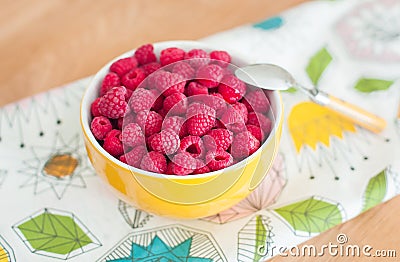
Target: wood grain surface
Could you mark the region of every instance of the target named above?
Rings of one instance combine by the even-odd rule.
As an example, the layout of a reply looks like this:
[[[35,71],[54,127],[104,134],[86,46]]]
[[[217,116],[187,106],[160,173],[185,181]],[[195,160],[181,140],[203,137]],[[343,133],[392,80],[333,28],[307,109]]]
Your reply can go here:
[[[147,42],[177,39],[197,39],[244,23],[255,22],[306,0],[250,0],[246,1],[234,0],[200,0],[184,1],[172,0],[168,1],[142,0],[131,1],[125,0],[99,0],[95,1],[73,0],[0,0],[1,7],[0,14],[0,105],[2,105],[94,73],[111,58],[125,51]],[[354,219],[338,226],[306,242],[318,246],[331,242],[335,244],[338,233],[345,233],[349,239],[349,243],[362,245],[369,244],[375,249],[397,249],[400,245],[400,237],[397,232],[400,209],[400,196],[376,207]],[[352,257],[333,257],[328,254],[318,260],[327,261],[356,260]],[[276,257],[272,261],[304,261],[310,258]],[[384,261],[383,258],[373,258],[372,260]],[[400,258],[400,252],[396,255]]]
[[[235,0],[195,0],[185,1],[171,0],[167,1],[147,0],[99,0],[95,1],[83,0],[0,0],[1,6],[7,8],[0,8],[0,79],[1,87],[0,105],[4,104],[95,73],[103,65],[112,58],[143,43],[177,39],[197,39],[244,23],[255,22],[306,0],[249,0],[245,1]]]

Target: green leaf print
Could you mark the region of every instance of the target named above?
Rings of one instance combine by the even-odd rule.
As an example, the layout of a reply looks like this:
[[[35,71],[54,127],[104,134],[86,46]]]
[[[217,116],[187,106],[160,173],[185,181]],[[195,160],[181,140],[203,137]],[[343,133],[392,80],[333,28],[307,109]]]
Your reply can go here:
[[[260,215],[259,214],[256,218],[256,237],[255,250],[254,254],[255,254],[253,261],[258,261],[262,258],[261,254],[259,254],[260,247],[262,247],[266,248],[267,231],[263,223],[262,219]]]
[[[364,193],[364,203],[362,211],[365,211],[373,207],[382,202],[386,194],[387,188],[387,183],[386,170],[383,170],[378,174],[370,179],[368,183],[367,187]]]
[[[327,50],[326,48],[323,48],[315,54],[310,60],[308,66],[307,65],[306,72],[307,72],[309,77],[314,85],[318,85],[317,84],[322,74],[326,68],[330,63],[332,60],[332,58],[330,54]]]
[[[389,89],[389,87],[395,82],[386,80],[367,78],[363,78],[359,79],[354,88],[360,92],[369,93],[376,91],[380,91]]]
[[[339,203],[334,203],[314,197],[282,207],[275,210],[282,218],[288,222],[295,232],[299,232],[316,233],[322,232],[342,222],[343,220],[343,216],[341,211],[339,208]]]

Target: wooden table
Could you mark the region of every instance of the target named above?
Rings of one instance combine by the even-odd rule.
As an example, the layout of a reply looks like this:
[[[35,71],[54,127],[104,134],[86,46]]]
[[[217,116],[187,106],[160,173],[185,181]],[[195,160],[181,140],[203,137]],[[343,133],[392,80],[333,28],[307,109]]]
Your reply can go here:
[[[95,73],[106,61],[119,54],[143,43],[175,39],[196,39],[245,23],[254,22],[290,7],[306,0],[272,0],[256,1],[225,0],[215,1],[205,0],[189,1],[121,0],[117,1],[109,0],[88,1],[80,0],[18,0],[0,0],[1,7],[0,14],[0,88],[1,92],[0,105],[4,104]],[[345,233],[349,239],[349,243],[362,245],[368,244],[377,249],[396,249],[400,244],[400,237],[396,231],[400,214],[400,196],[376,207],[354,219],[338,226],[306,242],[318,246],[336,241],[337,233]],[[335,261],[341,259],[354,260],[354,258],[332,257],[328,255],[323,258],[324,261]],[[275,257],[273,261],[294,260],[294,258]]]

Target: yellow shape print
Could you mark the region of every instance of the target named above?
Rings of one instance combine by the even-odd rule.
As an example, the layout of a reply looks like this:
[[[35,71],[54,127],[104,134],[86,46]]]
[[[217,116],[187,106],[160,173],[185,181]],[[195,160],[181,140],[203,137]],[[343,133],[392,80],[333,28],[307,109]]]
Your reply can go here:
[[[9,258],[8,254],[1,244],[0,245],[0,262],[8,262],[10,261]]]
[[[312,102],[303,102],[294,106],[288,118],[288,123],[289,131],[294,142],[297,152],[299,152],[302,147],[306,145],[310,146],[311,148],[315,150],[318,143],[322,143],[328,147],[330,146],[330,137],[335,136],[342,139],[344,131],[356,132],[355,125],[351,122],[344,118],[334,111]]]

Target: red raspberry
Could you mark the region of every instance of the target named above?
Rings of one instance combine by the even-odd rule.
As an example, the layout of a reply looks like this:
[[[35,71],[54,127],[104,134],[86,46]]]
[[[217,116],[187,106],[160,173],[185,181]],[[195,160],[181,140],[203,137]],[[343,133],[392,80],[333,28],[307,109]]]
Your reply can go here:
[[[132,95],[129,102],[130,107],[136,114],[140,111],[146,110],[150,110],[156,99],[155,95],[149,90],[142,88],[137,88]]]
[[[101,97],[96,98],[92,103],[91,106],[91,113],[93,117],[101,116],[101,114],[99,110],[99,103],[101,99]]]
[[[186,115],[187,123],[187,130],[190,135],[201,136],[207,133],[214,125],[215,121],[216,113],[214,109],[204,104],[197,103],[193,103],[188,107]]]
[[[252,112],[248,114],[248,119],[247,123],[248,125],[252,125],[259,126],[263,131],[265,135],[267,135],[271,132],[272,124],[271,120],[263,114],[255,112]]]
[[[122,129],[124,123],[126,125],[135,121],[135,116],[132,114],[126,114],[125,116],[118,119],[117,121],[117,125],[118,129]]]
[[[190,154],[193,158],[201,158],[203,157],[205,152],[203,142],[201,138],[197,136],[190,136],[190,135],[183,138],[180,143],[179,152],[186,152]]]
[[[115,157],[118,157],[123,154],[123,146],[120,138],[121,136],[121,131],[114,129],[107,134],[104,140],[103,148],[110,154]]]
[[[263,141],[264,137],[264,135],[260,127],[253,125],[246,125],[247,130],[256,138],[261,142]]]
[[[159,132],[161,130],[163,118],[156,112],[152,111],[141,111],[137,113],[136,117],[136,121],[137,123],[142,129],[145,133],[145,136],[149,136]]]
[[[235,136],[232,142],[231,151],[233,157],[237,160],[241,159],[250,155],[254,153],[260,146],[260,141],[255,138],[249,131],[245,131],[245,132],[240,133]]]
[[[199,83],[208,88],[210,88],[217,87],[223,77],[223,69],[219,66],[215,64],[208,64],[210,65],[206,65],[199,68],[196,74],[196,78]]]
[[[188,52],[187,52],[185,56],[185,60],[189,60],[188,62],[192,67],[196,69],[204,65],[208,64],[209,60],[209,56],[206,51],[205,51],[201,49],[193,49]]]
[[[147,152],[147,150],[145,146],[141,145],[134,148],[130,151],[120,156],[119,160],[129,165],[134,167],[139,168],[141,161],[143,157]]]
[[[151,74],[161,68],[161,64],[160,64],[157,62],[151,62],[153,63],[149,63],[142,66],[141,67],[144,71],[146,75],[147,76]]]
[[[122,85],[121,84],[121,81],[119,76],[115,73],[111,72],[104,77],[100,90],[100,96],[102,96],[108,92],[111,88]]]
[[[169,48],[167,48],[161,51],[160,58],[161,65],[163,66],[179,61],[184,59],[185,57],[185,51],[179,48],[173,47]]]
[[[196,82],[190,82],[188,86],[187,87],[187,94],[188,96],[203,95],[208,95],[208,88]]]
[[[172,170],[175,175],[187,175],[193,172],[198,166],[198,161],[194,158],[188,153],[183,152],[175,155],[172,161],[173,165],[172,166]]]
[[[165,98],[163,103],[163,107],[166,112],[168,112],[172,109],[171,113],[175,115],[185,114],[187,109],[188,104],[188,100],[187,100],[185,95],[181,93],[173,93]]]
[[[154,77],[154,84],[157,89],[162,92],[164,96],[168,96],[174,93],[183,93],[184,91],[186,82],[181,75],[165,71],[161,71],[156,73]]]
[[[167,163],[166,159],[163,154],[160,153],[155,151],[152,151],[143,156],[142,160],[141,161],[140,168],[147,171],[158,173],[165,173],[167,169]]]
[[[122,139],[121,139],[124,145],[125,146],[134,147],[140,145],[144,145],[145,143],[145,137],[140,127],[137,123],[132,123],[125,125],[122,131]]]
[[[134,68],[123,76],[121,80],[123,85],[128,89],[133,90],[135,90],[142,82],[146,77],[146,75],[143,69],[141,68]]]
[[[99,111],[102,115],[112,119],[117,119],[124,116],[128,110],[128,106],[126,100],[125,102],[125,97],[126,91],[125,87],[115,87],[110,90],[103,96],[101,98],[99,102]]]
[[[181,117],[177,116],[172,116],[164,119],[163,123],[163,127],[166,128],[171,128],[175,133],[179,133],[179,137],[182,137],[180,138],[187,136],[187,129],[185,119]]]
[[[205,147],[208,151],[211,151],[219,148],[223,150],[227,150],[231,144],[233,139],[233,133],[227,129],[223,129],[219,128],[220,129],[213,129],[208,132],[207,135],[203,136],[203,140]]]
[[[103,116],[98,116],[93,119],[91,123],[91,130],[95,138],[99,140],[103,140],[109,131],[110,132],[112,129],[112,125],[108,118],[107,118]]]
[[[237,103],[233,104],[226,110],[222,116],[221,121],[226,127],[228,129],[236,133],[239,133],[245,131],[246,129],[245,125],[247,121],[248,117],[247,110],[246,106],[241,103],[237,102]]]
[[[158,133],[154,135],[150,142],[150,147],[155,151],[168,155],[175,153],[178,149],[180,144],[179,136],[171,129],[167,128]]]
[[[228,103],[234,103],[239,100],[245,95],[246,91],[246,84],[234,76],[232,75],[225,75],[221,81],[221,82],[218,87],[218,91]]]
[[[246,95],[243,102],[246,106],[249,112],[255,111],[258,112],[262,113],[266,113],[268,112],[270,108],[270,104],[268,99],[264,93],[264,92],[260,90],[256,90],[247,94]]]
[[[126,57],[128,58],[123,58],[116,61],[110,66],[110,71],[115,73],[120,77],[121,77],[130,71],[134,68],[137,67],[138,63],[135,57]]]
[[[198,168],[193,171],[193,174],[201,174],[210,172],[210,168],[206,165],[204,165],[204,162],[202,166]]]
[[[212,51],[209,56],[210,56],[210,59],[214,60],[218,60],[216,61],[212,61],[212,63],[214,63],[222,67],[227,67],[228,65],[231,61],[231,56],[225,51],[219,51],[215,50],[217,51]]]
[[[206,156],[206,162],[208,167],[213,171],[219,170],[227,167],[233,164],[233,159],[232,155],[225,151],[221,149],[218,149],[214,151],[209,151]]]
[[[211,93],[209,96],[205,96],[201,97],[201,101],[212,108],[213,108],[217,111],[217,115],[219,115],[224,112],[228,104],[226,102],[223,98],[221,94],[217,93]]]
[[[135,51],[134,56],[137,60],[139,64],[140,65],[144,65],[152,62],[156,62],[157,60],[156,56],[153,51],[154,49],[152,44],[145,44],[140,47]]]
[[[188,80],[192,80],[195,75],[195,69],[194,69],[187,63],[183,61],[180,62],[176,63],[175,63],[173,67],[172,72],[181,75],[184,79]]]

